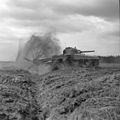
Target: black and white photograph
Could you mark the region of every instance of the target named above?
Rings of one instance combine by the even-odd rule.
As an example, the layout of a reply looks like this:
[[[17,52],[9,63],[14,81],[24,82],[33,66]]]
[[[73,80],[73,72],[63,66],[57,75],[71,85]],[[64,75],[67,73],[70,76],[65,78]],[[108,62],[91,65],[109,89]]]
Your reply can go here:
[[[1,0],[0,3],[0,120],[120,120],[120,17],[120,0]]]

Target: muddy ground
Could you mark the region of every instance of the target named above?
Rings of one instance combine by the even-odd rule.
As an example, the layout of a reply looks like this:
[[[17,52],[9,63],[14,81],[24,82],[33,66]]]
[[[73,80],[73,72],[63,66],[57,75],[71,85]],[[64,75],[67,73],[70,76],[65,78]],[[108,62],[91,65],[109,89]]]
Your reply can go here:
[[[1,70],[0,73],[0,120],[120,120],[120,68],[110,68],[105,67],[101,68],[96,68],[98,69],[90,68],[67,68],[63,70],[59,70],[42,75],[41,76],[32,74],[27,71],[21,70]]]

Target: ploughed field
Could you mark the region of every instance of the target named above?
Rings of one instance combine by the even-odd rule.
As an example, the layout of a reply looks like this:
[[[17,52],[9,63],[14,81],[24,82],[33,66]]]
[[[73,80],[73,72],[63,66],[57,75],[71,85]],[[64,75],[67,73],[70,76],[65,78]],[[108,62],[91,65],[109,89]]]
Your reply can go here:
[[[26,71],[20,70],[4,71],[0,70],[0,120],[120,120],[120,68],[110,68],[104,67],[95,69],[93,68],[67,68],[64,70],[59,70],[48,73],[40,76],[36,75],[32,75],[32,74]]]

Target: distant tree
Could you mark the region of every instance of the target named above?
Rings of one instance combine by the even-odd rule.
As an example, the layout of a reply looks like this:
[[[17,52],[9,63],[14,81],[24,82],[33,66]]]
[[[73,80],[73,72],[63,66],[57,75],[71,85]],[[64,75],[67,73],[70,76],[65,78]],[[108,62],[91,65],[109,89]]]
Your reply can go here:
[[[99,56],[101,61],[107,63],[120,63],[120,56]]]

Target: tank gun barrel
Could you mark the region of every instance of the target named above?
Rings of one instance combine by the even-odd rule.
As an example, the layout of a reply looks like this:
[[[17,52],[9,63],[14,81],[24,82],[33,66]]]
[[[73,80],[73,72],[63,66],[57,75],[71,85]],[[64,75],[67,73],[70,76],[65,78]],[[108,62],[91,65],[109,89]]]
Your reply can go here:
[[[79,51],[79,53],[85,53],[94,52],[96,51],[93,50],[89,51]]]

